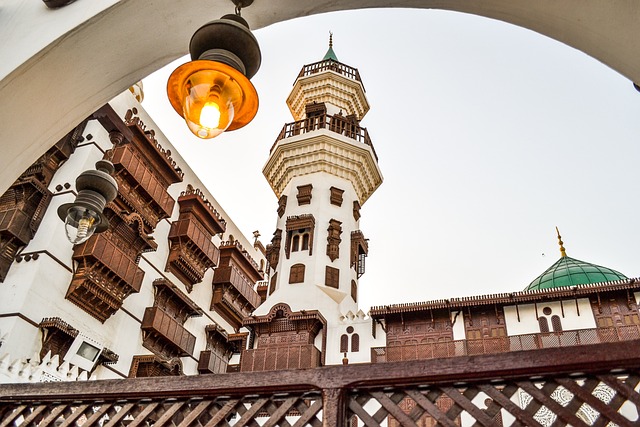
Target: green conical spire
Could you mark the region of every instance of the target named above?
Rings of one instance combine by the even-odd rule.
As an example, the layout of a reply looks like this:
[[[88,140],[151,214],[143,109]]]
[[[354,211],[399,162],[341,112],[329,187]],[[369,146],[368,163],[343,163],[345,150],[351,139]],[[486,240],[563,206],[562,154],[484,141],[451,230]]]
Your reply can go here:
[[[332,37],[332,33],[330,31],[329,48],[326,53],[322,60],[324,61],[327,60],[332,59],[330,60],[338,61],[338,59],[332,47],[333,45]]]

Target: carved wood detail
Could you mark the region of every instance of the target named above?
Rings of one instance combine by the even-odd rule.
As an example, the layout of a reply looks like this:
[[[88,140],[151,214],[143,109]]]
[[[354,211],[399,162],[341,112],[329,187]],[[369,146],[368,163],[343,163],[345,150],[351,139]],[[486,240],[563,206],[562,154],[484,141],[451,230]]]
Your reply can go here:
[[[312,184],[305,184],[307,185],[302,185],[297,187],[298,191],[297,195],[298,205],[304,205],[309,204],[311,203],[312,195],[312,191],[313,187]]]
[[[82,134],[86,125],[86,120],[59,141],[25,171],[0,198],[0,283],[4,281],[19,249],[27,245],[34,236],[39,227],[53,195],[48,189],[51,179],[62,163],[68,159],[82,139]]]
[[[263,280],[263,275],[257,264],[239,242],[228,242],[221,243],[220,250],[220,265],[215,269],[213,279],[213,295],[210,309],[215,310],[237,330],[242,325],[242,319],[250,314],[261,302],[260,297],[254,288],[257,281]]]
[[[267,245],[266,252],[266,257],[267,261],[271,267],[275,269],[279,262],[279,255],[281,247],[282,235],[282,229],[276,229],[274,233],[270,244]]]
[[[327,247],[326,254],[330,258],[332,262],[339,257],[339,246],[341,242],[340,236],[342,232],[341,222],[334,219],[331,219],[329,222],[327,242]]]
[[[136,260],[131,258],[107,233],[94,234],[90,239],[83,243],[74,247],[73,259],[79,263],[65,297],[103,323],[121,307],[124,300],[132,293],[139,292],[144,274],[143,270],[138,267]]]
[[[335,187],[331,187],[330,190],[330,200],[331,204],[338,206],[341,206],[343,202],[343,196],[344,190]]]
[[[301,232],[308,231],[310,236],[308,247],[309,255],[312,255],[313,249],[313,242],[315,226],[315,218],[310,214],[304,214],[300,215],[287,217],[286,227],[287,235],[286,233],[285,252],[287,259],[289,259],[291,250],[292,238],[292,234],[296,231]]]
[[[162,376],[179,376],[183,375],[182,363],[178,358],[166,360],[154,355],[138,355],[133,357],[128,377],[131,378],[157,377]]]
[[[248,333],[229,334],[217,325],[213,324],[205,327],[207,343],[206,349],[200,353],[198,368],[198,373],[226,373],[228,369],[228,364],[231,357],[234,353],[241,353],[246,346]]]
[[[189,317],[201,316],[203,312],[201,308],[169,281],[164,278],[158,278],[153,283],[155,293],[154,306],[146,309],[141,327],[143,334],[143,346],[164,359],[169,359],[180,356],[192,355],[195,344],[195,336],[182,326]]]
[[[313,344],[319,332],[326,327],[326,321],[317,310],[293,312],[286,303],[279,303],[272,308],[267,315],[244,318],[243,325],[253,331],[256,336],[256,348],[243,351],[241,362],[241,371],[245,372],[262,371],[281,369],[291,369],[308,368],[320,366],[322,359],[320,350]]]
[[[174,273],[185,285],[190,293],[194,284],[201,282],[207,270],[215,266],[219,258],[219,251],[212,241],[213,235],[224,232],[226,228],[226,222],[206,199],[201,191],[188,185],[187,190],[182,192],[178,200],[180,207],[180,214],[178,219],[172,223],[168,238],[170,245],[170,249],[165,270]]]
[[[278,203],[278,207],[277,212],[280,219],[283,215],[286,209],[287,201],[288,197],[285,195],[283,195],[279,198]]]
[[[53,355],[58,355],[62,361],[78,334],[78,330],[69,325],[68,323],[59,318],[45,318],[40,322],[39,327],[42,331],[42,344],[40,352],[40,359],[42,360],[49,351]]]
[[[353,216],[356,221],[358,221],[359,220],[361,216],[360,211],[361,207],[359,202],[358,201],[354,201],[353,204]]]
[[[368,239],[365,238],[363,233],[359,230],[351,232],[351,244],[350,265],[355,269],[357,273],[357,277],[360,278],[365,272],[365,259],[368,254]]]

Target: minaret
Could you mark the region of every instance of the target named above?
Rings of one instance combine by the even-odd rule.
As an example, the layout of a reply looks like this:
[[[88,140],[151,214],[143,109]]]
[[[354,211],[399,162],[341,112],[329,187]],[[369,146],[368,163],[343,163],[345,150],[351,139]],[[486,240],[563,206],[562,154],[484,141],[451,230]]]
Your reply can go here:
[[[287,99],[287,103],[295,121],[284,126],[262,171],[279,200],[277,226],[269,253],[269,262],[275,273],[270,284],[269,295],[261,311],[269,308],[276,302],[286,302],[293,311],[318,309],[328,321],[348,312],[357,313],[358,278],[364,273],[364,262],[368,249],[367,241],[359,228],[360,208],[383,181],[374,149],[366,129],[360,126],[360,122],[369,109],[364,87],[357,69],[339,62],[334,52],[330,36],[329,50],[321,61],[302,68]]]

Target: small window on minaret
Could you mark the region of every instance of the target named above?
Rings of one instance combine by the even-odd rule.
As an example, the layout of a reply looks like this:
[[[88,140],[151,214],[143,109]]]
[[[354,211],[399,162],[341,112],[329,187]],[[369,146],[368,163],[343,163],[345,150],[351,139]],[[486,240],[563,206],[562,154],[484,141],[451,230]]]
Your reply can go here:
[[[356,334],[353,334],[351,338],[351,352],[359,352],[359,336],[356,332]]]
[[[315,225],[315,221],[313,216],[309,214],[303,214],[305,215],[291,216],[287,218],[286,231],[285,254],[287,259],[289,258],[292,251],[300,251],[300,240],[302,240],[302,251],[308,251],[308,255],[312,255],[313,236]],[[298,242],[294,245],[294,239]]]
[[[296,264],[292,266],[291,267],[290,272],[289,283],[291,284],[300,283],[304,282],[305,269],[305,265],[303,264]]]
[[[553,315],[551,318],[551,322],[553,331],[556,332],[562,332],[562,326],[560,317],[557,315]]]
[[[350,351],[348,350],[349,344],[349,338],[347,334],[343,334],[341,337],[340,342],[340,353],[344,353]]]
[[[302,246],[301,250],[308,250],[309,248],[310,234],[308,233],[304,233],[302,236]]]
[[[338,289],[339,287],[339,269],[330,266],[326,266],[325,282],[325,286],[326,286]]]
[[[292,252],[296,252],[299,251],[300,235],[297,234],[293,236],[292,241]]]

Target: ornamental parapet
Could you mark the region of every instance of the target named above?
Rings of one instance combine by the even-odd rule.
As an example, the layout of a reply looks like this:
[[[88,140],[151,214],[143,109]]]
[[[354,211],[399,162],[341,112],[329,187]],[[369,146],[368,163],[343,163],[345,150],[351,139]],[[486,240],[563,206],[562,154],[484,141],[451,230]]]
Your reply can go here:
[[[356,122],[340,114],[331,115],[327,114],[322,115],[308,118],[285,124],[271,148],[270,152],[272,152],[280,140],[322,129],[326,129],[332,132],[339,134],[370,147],[377,162],[378,158],[367,129],[361,126]]]
[[[362,84],[362,81],[358,69],[344,64],[338,61],[331,59],[321,61],[310,64],[304,65],[297,78],[308,76],[326,71],[332,71],[354,80],[356,80]]]

